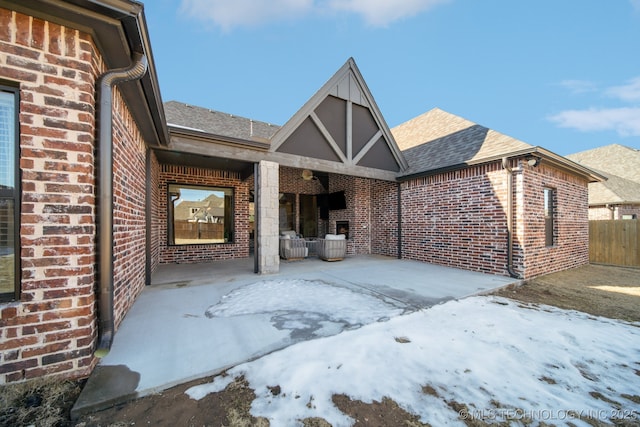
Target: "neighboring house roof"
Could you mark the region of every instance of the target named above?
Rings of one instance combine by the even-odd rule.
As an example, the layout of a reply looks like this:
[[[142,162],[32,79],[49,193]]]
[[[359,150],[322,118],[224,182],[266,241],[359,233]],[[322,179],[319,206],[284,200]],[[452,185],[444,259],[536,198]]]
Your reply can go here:
[[[640,183],[640,150],[618,144],[612,144],[605,146],[580,152],[566,156],[568,158],[583,165],[623,178]]]
[[[617,144],[613,144],[565,156],[568,158],[587,167],[594,169],[606,177],[607,181],[591,184],[589,188],[589,205],[618,204],[635,204],[640,203],[640,150],[635,149]]]
[[[165,112],[169,126],[220,136],[251,141],[268,142],[280,127],[280,126],[235,115],[191,105],[175,101],[169,101],[164,104]]]

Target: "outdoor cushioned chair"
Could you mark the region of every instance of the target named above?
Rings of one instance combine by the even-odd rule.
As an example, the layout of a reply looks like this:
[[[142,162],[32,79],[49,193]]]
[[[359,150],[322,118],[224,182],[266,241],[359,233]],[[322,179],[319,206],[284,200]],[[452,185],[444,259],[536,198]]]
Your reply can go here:
[[[308,250],[305,244],[305,239],[299,238],[293,230],[281,232],[279,249],[280,247],[280,257],[287,260],[294,259],[299,259],[306,258],[308,254]]]
[[[344,259],[346,252],[347,241],[344,234],[334,235],[336,234],[327,234],[324,238],[318,239],[317,250],[318,255],[322,260],[329,261],[338,261]]]

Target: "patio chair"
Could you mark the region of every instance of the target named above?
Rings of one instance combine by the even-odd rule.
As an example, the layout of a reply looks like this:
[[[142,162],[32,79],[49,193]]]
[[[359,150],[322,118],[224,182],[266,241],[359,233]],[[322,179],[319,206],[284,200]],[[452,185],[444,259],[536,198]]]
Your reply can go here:
[[[279,248],[280,250],[280,257],[287,260],[298,259],[302,259],[308,257],[308,250],[305,244],[305,240],[303,238],[299,238],[294,231],[285,231],[281,232]]]
[[[325,238],[319,239],[318,238],[317,249],[318,256],[323,260],[328,261],[338,261],[343,260],[346,254],[347,241],[344,234],[335,235],[333,234],[326,234]]]

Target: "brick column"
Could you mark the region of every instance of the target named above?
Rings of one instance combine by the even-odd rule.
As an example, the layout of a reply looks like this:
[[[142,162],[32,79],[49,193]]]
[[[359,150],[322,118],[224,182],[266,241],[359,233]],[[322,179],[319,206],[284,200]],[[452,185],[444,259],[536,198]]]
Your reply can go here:
[[[255,179],[256,185],[256,214],[257,218],[256,241],[257,273],[264,274],[277,273],[279,270],[279,243],[278,234],[279,230],[278,211],[279,206],[278,202],[279,190],[279,167],[278,163],[266,161],[260,161],[257,166]]]

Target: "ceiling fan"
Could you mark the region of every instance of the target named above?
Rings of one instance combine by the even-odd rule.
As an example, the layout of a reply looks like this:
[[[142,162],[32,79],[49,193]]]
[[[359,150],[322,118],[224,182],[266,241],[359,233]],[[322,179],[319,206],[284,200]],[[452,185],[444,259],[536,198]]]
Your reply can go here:
[[[317,178],[314,176],[313,171],[306,169],[305,168],[302,172],[302,179],[306,181],[309,181]]]

